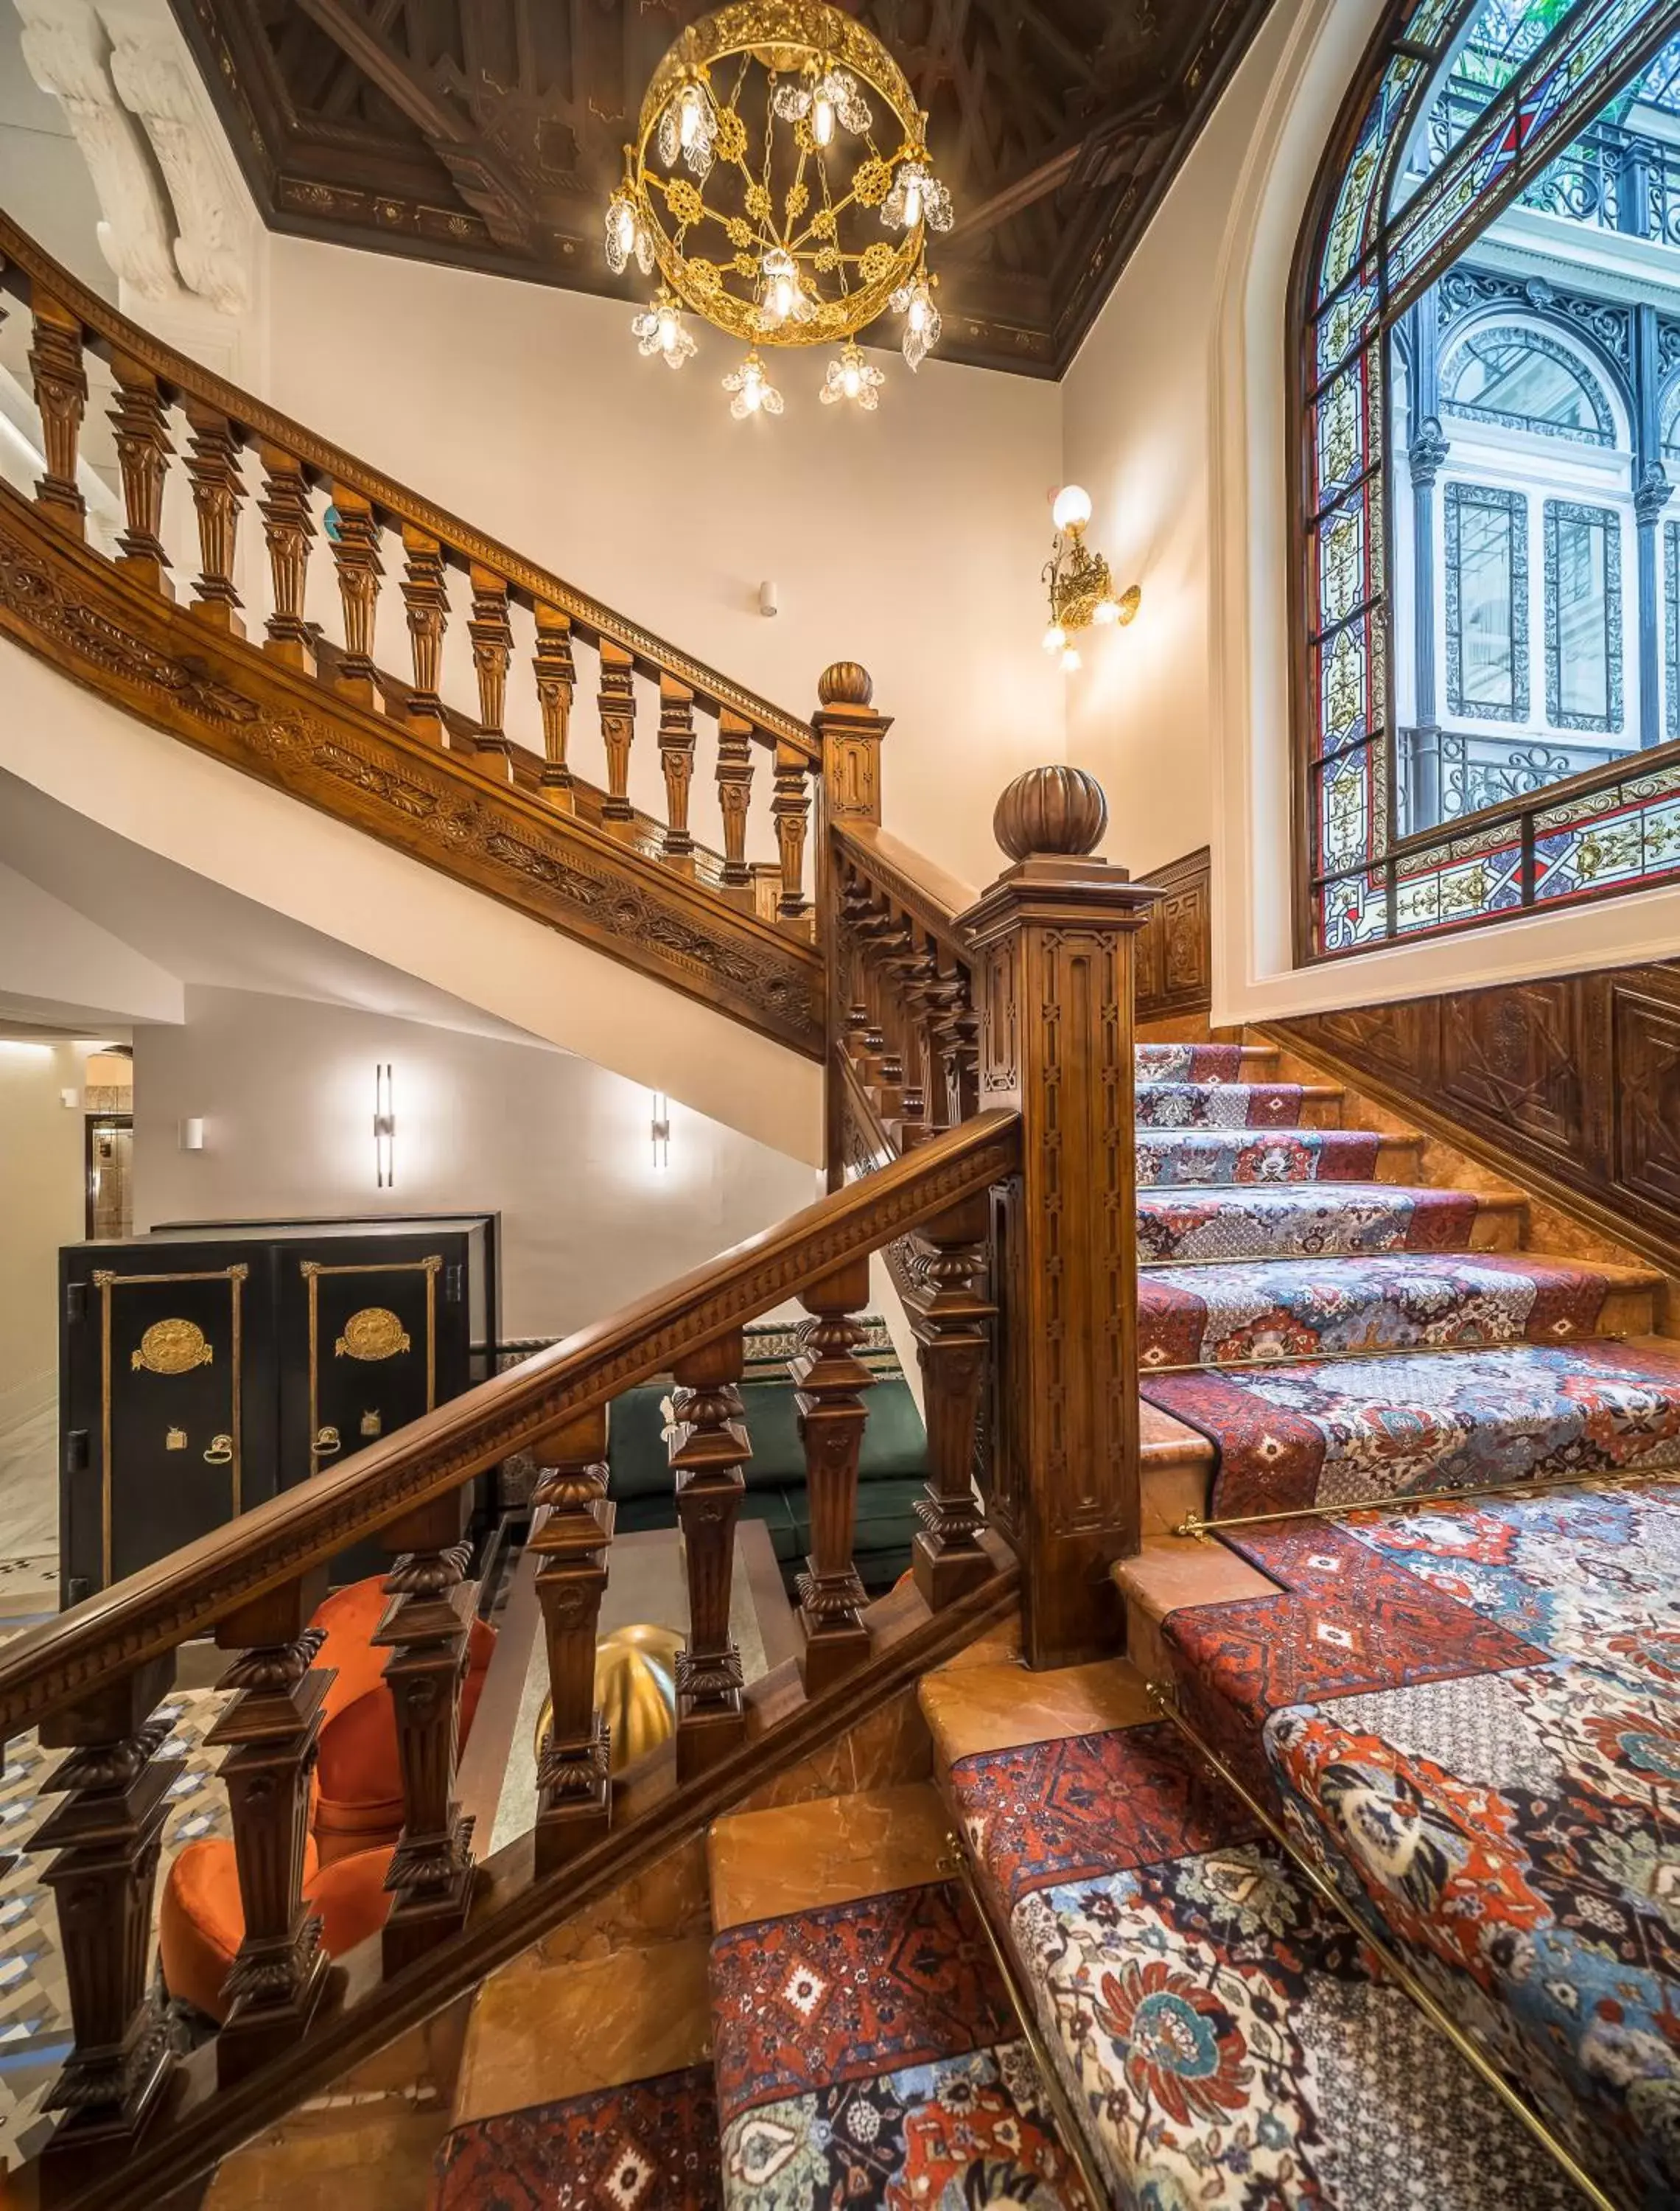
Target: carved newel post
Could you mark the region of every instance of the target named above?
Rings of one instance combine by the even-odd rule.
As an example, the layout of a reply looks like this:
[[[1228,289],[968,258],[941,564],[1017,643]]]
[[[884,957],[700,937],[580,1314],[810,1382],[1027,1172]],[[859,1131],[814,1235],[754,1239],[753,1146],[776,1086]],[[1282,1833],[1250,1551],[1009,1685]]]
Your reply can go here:
[[[1026,1653],[1033,1666],[1067,1664],[1115,1649],[1122,1630],[1109,1565],[1138,1548],[1139,1530],[1135,1258],[1135,1185],[1133,1023],[1134,941],[1155,894],[1092,854],[1108,820],[1102,788],[1079,769],[1049,766],[1018,777],[998,802],[994,832],[1012,863],[960,921],[977,954],[981,1106],[1014,1105],[1023,1117],[1022,1171],[1006,1188],[998,1230],[1002,1313],[992,1514],[1022,1560]]]
[[[873,709],[873,678],[861,663],[847,661],[831,664],[818,681],[819,706],[812,725],[822,749],[821,798],[816,869],[819,946],[827,981],[826,1035],[833,1040],[845,1034],[847,982],[837,943],[838,916],[829,837],[831,827],[880,826],[882,815],[881,746],[892,721]],[[826,1158],[831,1190],[843,1183],[841,1086],[831,1066],[825,1078]]]

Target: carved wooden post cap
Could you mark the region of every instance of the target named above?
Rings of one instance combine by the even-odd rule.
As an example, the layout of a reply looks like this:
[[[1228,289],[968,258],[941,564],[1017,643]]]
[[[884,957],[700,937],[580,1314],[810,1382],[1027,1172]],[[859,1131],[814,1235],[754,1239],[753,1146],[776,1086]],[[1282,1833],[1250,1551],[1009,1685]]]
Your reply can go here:
[[[994,831],[997,843],[1011,858],[1020,862],[1033,855],[1084,856],[1093,852],[1107,826],[1108,812],[1104,793],[1095,778],[1079,768],[1053,765],[1028,771],[1012,782],[1000,797],[994,813]]]
[[[823,672],[818,682],[819,699],[823,706],[869,707],[873,699],[873,678],[861,663],[843,660],[832,664]]]

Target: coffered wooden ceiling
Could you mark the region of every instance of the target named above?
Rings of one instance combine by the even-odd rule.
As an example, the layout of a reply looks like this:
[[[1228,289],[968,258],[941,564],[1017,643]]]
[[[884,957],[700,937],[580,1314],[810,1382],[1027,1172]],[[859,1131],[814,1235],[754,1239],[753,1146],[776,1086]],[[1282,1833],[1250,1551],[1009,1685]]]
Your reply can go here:
[[[704,0],[172,0],[268,218],[275,228],[627,298],[646,288],[610,275],[601,247],[601,215],[654,64]],[[957,203],[957,228],[932,245],[945,320],[944,356],[1048,376],[1064,368],[1272,0],[862,0],[857,10],[899,58],[929,116],[929,148]]]

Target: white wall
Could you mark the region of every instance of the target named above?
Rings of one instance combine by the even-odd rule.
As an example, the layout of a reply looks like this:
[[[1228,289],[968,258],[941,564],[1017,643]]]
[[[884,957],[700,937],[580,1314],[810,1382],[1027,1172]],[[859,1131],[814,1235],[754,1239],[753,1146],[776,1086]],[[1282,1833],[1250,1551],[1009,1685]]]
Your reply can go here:
[[[988,882],[1002,865],[988,826],[998,792],[1022,768],[1065,756],[1061,677],[1037,647],[1042,623],[1039,576],[1049,541],[1047,496],[1061,481],[1061,399],[1055,385],[932,360],[913,377],[896,354],[878,356],[889,379],[873,417],[819,403],[824,355],[814,349],[774,359],[786,413],[735,422],[719,382],[740,350],[715,331],[701,330],[699,354],[678,372],[638,355],[625,304],[293,239],[271,241],[270,397],[299,419],[791,712],[812,712],[818,674],[834,659],[861,659],[875,677],[877,708],[897,718],[885,764],[888,815],[894,830],[970,881]],[[767,620],[758,612],[758,584],[768,577],[780,585],[781,613]],[[651,766],[653,727],[646,708],[636,754]]]
[[[12,869],[0,864],[0,1004],[11,1017],[45,1025],[120,1027],[136,1019],[170,1022],[182,1018],[182,993],[179,980],[106,930]]]
[[[504,1328],[512,1335],[559,1334],[599,1318],[813,1200],[813,1170],[682,1107],[674,1108],[668,1170],[653,1170],[649,1091],[566,1053],[256,993],[190,988],[184,1026],[135,1029],[135,1218],[137,1231],[169,1219],[499,1208],[504,1217]],[[372,1124],[375,1063],[391,1063],[396,1116],[395,1188],[377,1190]],[[177,1124],[189,1115],[205,1119],[205,1149],[183,1153]]]
[[[815,1064],[619,963],[135,720],[10,644],[0,640],[0,767],[120,836],[531,1033],[672,1096],[785,1153],[815,1161],[821,1154],[821,1081]]]
[[[1118,588],[1140,580],[1144,599],[1135,623],[1081,640],[1085,667],[1067,679],[1069,757],[1097,775],[1109,799],[1110,828],[1103,850],[1139,874],[1208,843],[1214,828],[1211,766],[1214,718],[1208,436],[1218,267],[1236,176],[1288,34],[1290,9],[1272,9],[1062,382],[1067,475],[1091,492],[1094,510],[1090,538],[1109,559]]]
[[[1298,554],[1288,522],[1287,488],[1296,461],[1285,400],[1287,282],[1303,211],[1337,115],[1381,11],[1381,0],[1306,0],[1273,10],[1066,379],[1067,471],[1093,493],[1096,540],[1114,555],[1118,581],[1140,577],[1145,597],[1139,623],[1112,638],[1073,688],[1069,757],[1097,772],[1109,791],[1110,855],[1141,870],[1209,842],[1214,867],[1214,1015],[1217,1021],[1253,1020],[1666,956],[1680,943],[1680,890],[1659,890],[1441,940],[1296,969],[1290,932],[1291,749],[1287,575]]]
[[[0,1221],[3,1221],[3,1264],[0,1264],[0,1433],[52,1402],[57,1371],[56,1257],[60,1244],[79,1239],[84,1232],[84,1119],[81,1111],[66,1109],[60,1092],[72,1087],[79,1102],[85,1054],[72,1045],[0,1042]]]

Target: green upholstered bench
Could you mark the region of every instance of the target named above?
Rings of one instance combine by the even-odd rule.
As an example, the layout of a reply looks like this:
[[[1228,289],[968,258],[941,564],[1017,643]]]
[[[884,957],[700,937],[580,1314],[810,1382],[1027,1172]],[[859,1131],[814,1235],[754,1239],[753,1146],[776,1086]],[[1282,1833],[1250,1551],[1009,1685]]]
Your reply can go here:
[[[879,1378],[865,1395],[869,1414],[861,1457],[854,1559],[865,1587],[873,1592],[889,1586],[909,1564],[911,1542],[919,1525],[914,1507],[926,1478],[926,1438],[914,1398],[901,1374]],[[746,1463],[745,1516],[764,1521],[789,1591],[810,1548],[809,1505],[793,1385],[784,1376],[778,1379],[747,1379],[740,1388],[752,1456]],[[663,1433],[671,1384],[654,1383],[633,1390],[613,1402],[608,1430],[609,1493],[617,1504],[616,1528],[620,1534],[675,1525],[674,1485]]]

